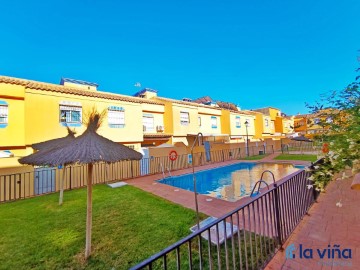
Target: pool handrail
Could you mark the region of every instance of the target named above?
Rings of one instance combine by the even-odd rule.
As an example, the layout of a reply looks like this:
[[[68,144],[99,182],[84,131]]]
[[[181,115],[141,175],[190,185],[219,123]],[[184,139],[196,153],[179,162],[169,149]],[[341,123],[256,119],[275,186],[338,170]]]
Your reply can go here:
[[[269,207],[265,207],[265,210],[274,216],[269,221],[274,226],[274,230],[270,225],[270,232],[273,232],[274,242],[270,246],[273,250],[265,262],[265,266],[278,250],[281,250],[283,244],[289,237],[302,218],[308,211],[311,206],[314,202],[314,198],[306,187],[304,189],[304,183],[308,182],[309,173],[304,170],[299,170],[281,179],[281,183],[271,186],[270,189],[239,206],[198,230],[194,232],[143,261],[137,265],[130,268],[132,270],[145,269],[152,269],[153,263],[162,259],[164,267],[160,269],[167,269],[166,265],[166,261],[170,252],[175,251],[179,254],[180,246],[188,246],[190,254],[190,263],[191,261],[191,243],[198,237],[207,232],[214,226],[218,232],[217,225],[221,222],[225,222],[229,220],[233,224],[232,215],[244,215],[246,208],[249,216],[251,209],[257,209],[253,207],[256,203],[262,205],[262,201],[271,203]],[[286,211],[286,207],[280,207],[280,203],[283,197],[285,201],[291,198],[297,199],[302,198],[307,198],[300,204],[286,204],[293,209],[299,209],[294,212]],[[301,191],[305,191],[305,197],[299,192],[295,192],[292,184],[302,186]],[[246,238],[242,238],[246,246]],[[291,190],[290,196],[286,190]],[[288,223],[290,217],[293,223]],[[214,248],[209,248],[209,251],[214,250]],[[247,221],[251,222],[250,217]],[[292,216],[290,213],[296,213]],[[224,247],[227,250],[226,243]],[[201,265],[201,256],[199,262]],[[177,260],[180,261],[180,256]],[[245,231],[245,224],[243,228]],[[201,246],[198,247],[200,251]]]
[[[260,191],[261,183],[265,183],[267,187],[268,191],[270,189],[268,184],[263,180],[258,180],[255,184],[251,192],[250,197],[253,197],[253,194],[257,185],[258,185],[258,187],[256,195],[258,195]]]
[[[261,175],[260,180],[263,180],[263,177],[264,173],[268,172],[269,173],[272,175],[273,180],[273,184],[275,184],[276,180],[275,182],[275,177],[273,173],[273,172],[270,171],[270,170],[267,170],[263,171]]]
[[[160,165],[163,176],[163,179],[165,179],[165,176],[164,167],[162,163],[158,164]]]
[[[172,176],[171,172],[168,166],[167,168],[167,172],[168,170],[169,177],[173,177]]]

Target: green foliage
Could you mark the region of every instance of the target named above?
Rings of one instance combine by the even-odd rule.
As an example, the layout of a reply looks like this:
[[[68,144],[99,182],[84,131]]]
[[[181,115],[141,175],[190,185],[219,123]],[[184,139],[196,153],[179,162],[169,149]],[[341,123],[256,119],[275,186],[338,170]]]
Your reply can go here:
[[[58,194],[52,194],[0,205],[0,269],[128,269],[145,259],[190,234],[189,228],[196,223],[195,212],[130,186],[112,189],[104,185],[95,185],[93,194],[94,198],[93,213],[93,246],[92,255],[88,261],[84,261],[85,234],[86,200],[86,189],[80,189],[65,192],[65,202],[62,206],[58,206]],[[241,251],[243,269],[246,263],[250,269],[258,269],[274,250],[277,244],[274,239],[247,231],[242,230],[227,241],[228,253],[225,252],[225,243],[219,245],[220,261],[217,256],[217,246],[201,238],[203,262],[203,269],[209,269],[208,250],[212,249],[212,262],[215,269],[219,263],[225,269],[226,256],[231,266],[233,254],[237,259],[236,268],[240,269],[239,250]],[[197,237],[191,242],[193,269],[199,269],[199,243]],[[180,247],[182,269],[188,269],[188,245]],[[168,269],[176,269],[176,249],[168,255]],[[160,269],[164,261],[160,260],[153,265],[153,269]],[[201,213],[201,220],[206,217]]]
[[[127,269],[184,237],[190,233],[189,228],[196,223],[196,216],[194,211],[175,204],[130,186],[112,189],[104,185],[95,185],[93,195],[93,251],[88,263],[84,261],[86,211],[86,189],[81,189],[64,192],[65,202],[62,206],[58,206],[58,194],[53,194],[0,205],[0,269]],[[205,215],[201,215],[202,220]]]
[[[317,160],[317,156],[316,155],[306,154],[281,154],[274,158],[276,160],[295,160],[308,161],[315,162]]]
[[[308,106],[321,120],[319,124],[324,127],[324,133],[314,138],[318,141],[329,144],[329,152],[325,154],[325,163],[317,168],[318,172],[314,171],[312,178],[318,188],[322,190],[329,180],[327,179],[327,175],[342,171],[347,168],[351,168],[353,173],[360,172],[360,91],[359,87],[360,83],[356,80],[340,92],[333,91],[330,95],[324,97],[314,106]],[[343,178],[347,177],[344,174]]]
[[[241,160],[259,160],[264,158],[270,154],[264,154],[262,155],[256,155],[247,157],[239,158]]]
[[[332,166],[332,164],[329,159],[330,158],[326,157],[319,162],[319,163],[309,167],[307,170],[311,172],[311,176],[307,179],[314,181],[313,187],[318,191],[324,191],[325,188],[328,183],[332,180],[333,176],[336,171]]]

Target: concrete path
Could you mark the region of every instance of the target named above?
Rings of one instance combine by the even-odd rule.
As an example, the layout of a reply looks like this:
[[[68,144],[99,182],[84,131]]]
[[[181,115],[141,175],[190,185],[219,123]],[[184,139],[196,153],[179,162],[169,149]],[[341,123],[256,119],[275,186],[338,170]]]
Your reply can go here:
[[[284,251],[279,251],[266,267],[265,269],[270,270],[288,269],[295,270],[299,269],[304,270],[308,270],[320,269],[324,270],[347,269],[360,269],[360,191],[350,190],[352,179],[332,181],[326,189],[326,192],[321,194],[317,201],[310,209],[309,216],[305,216],[284,245]],[[335,258],[327,258],[332,257],[332,249],[334,249],[334,245],[340,245],[339,250],[351,249],[352,259],[338,258],[338,252],[334,251]],[[299,258],[300,244],[302,245],[302,250],[309,249],[313,250],[313,259]],[[286,250],[292,243],[296,249],[293,252],[296,258],[286,258]],[[319,257],[317,249],[321,252],[330,248],[330,256],[326,253],[322,261]],[[344,255],[348,256],[349,252],[345,251]],[[310,255],[311,251],[307,251],[307,255]],[[340,201],[342,207],[338,207]]]

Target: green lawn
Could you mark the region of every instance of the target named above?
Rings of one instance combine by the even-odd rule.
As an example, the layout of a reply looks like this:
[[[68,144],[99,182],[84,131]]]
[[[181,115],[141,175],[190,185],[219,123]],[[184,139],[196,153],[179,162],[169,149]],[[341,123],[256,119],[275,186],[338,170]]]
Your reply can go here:
[[[259,160],[264,158],[270,154],[265,154],[263,155],[257,155],[246,157],[240,158],[240,160]]]
[[[93,219],[92,256],[88,262],[84,262],[85,232],[86,204],[86,189],[82,189],[65,192],[63,206],[58,206],[58,194],[53,194],[0,205],[0,269],[127,269],[189,234],[189,227],[195,224],[195,215],[194,211],[179,206],[130,186],[112,189],[104,185],[96,185],[93,191]]]
[[[304,154],[281,154],[274,159],[276,160],[297,160],[308,161],[315,162],[317,160],[317,156],[316,155]]]

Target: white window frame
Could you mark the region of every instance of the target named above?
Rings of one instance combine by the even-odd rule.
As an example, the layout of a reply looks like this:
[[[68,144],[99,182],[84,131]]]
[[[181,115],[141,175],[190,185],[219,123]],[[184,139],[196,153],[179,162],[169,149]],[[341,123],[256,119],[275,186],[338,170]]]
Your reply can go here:
[[[190,117],[189,112],[180,112],[180,124],[183,125],[189,125],[190,121]]]
[[[236,128],[241,128],[241,117],[240,116],[236,116],[235,118],[235,122]]]
[[[155,127],[155,125],[154,116],[151,114],[143,114],[142,120],[143,126],[144,127],[143,130],[147,132],[150,131],[154,131]]]
[[[73,124],[81,124],[82,122],[82,108],[81,106],[73,105],[60,104],[59,107],[60,123]],[[74,120],[74,112],[78,112],[80,114],[78,115],[79,119],[78,120]]]
[[[8,104],[0,104],[0,124],[6,124],[4,125],[8,124],[8,117],[9,115]]]
[[[218,127],[218,121],[216,116],[211,116],[211,128],[215,128],[214,129]]]
[[[268,127],[269,125],[269,120],[267,119],[265,119],[265,127]]]
[[[125,111],[122,107],[110,106],[108,109],[108,125],[113,128],[121,128],[125,126]]]
[[[326,123],[332,123],[333,121],[333,117],[332,116],[328,116],[326,119]]]

